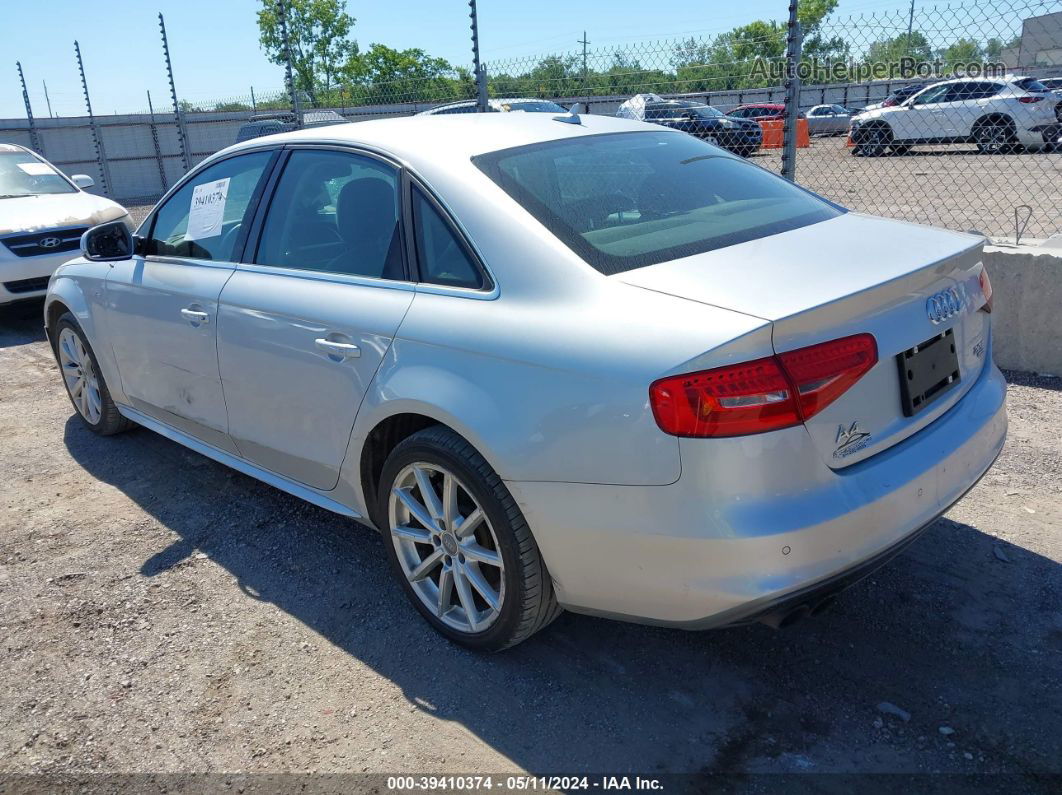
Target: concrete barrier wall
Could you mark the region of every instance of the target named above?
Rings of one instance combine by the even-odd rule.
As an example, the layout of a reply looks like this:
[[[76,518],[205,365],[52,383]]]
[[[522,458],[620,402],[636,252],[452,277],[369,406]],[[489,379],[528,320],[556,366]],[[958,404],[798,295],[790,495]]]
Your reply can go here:
[[[1062,376],[1062,260],[1062,244],[1058,248],[1039,246],[991,246],[986,248],[984,261],[992,282],[994,293],[992,318],[995,361],[1003,368]]]

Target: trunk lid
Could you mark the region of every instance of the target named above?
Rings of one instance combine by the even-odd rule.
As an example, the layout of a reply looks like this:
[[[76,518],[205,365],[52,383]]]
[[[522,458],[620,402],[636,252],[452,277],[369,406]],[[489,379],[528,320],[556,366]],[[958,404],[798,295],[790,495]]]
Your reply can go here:
[[[979,284],[983,243],[980,237],[852,213],[770,237],[632,271],[612,277],[640,287],[757,316],[772,322],[774,350],[779,353],[867,331],[876,338],[879,362],[850,389],[804,424],[828,466],[839,469],[861,461],[907,438],[945,412],[970,388],[984,365],[988,343],[988,314],[978,311],[985,303]],[[900,379],[920,375],[901,369],[898,358],[944,335],[934,352],[954,344],[959,376],[956,383],[943,386],[908,417]],[[943,296],[946,316],[934,322],[926,309],[933,296]],[[923,353],[922,370],[932,368]]]

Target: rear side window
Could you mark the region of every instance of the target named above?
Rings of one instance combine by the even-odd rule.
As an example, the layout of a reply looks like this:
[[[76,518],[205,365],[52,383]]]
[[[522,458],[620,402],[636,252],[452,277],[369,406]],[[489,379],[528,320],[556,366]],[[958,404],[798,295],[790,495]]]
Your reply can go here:
[[[478,289],[484,287],[482,275],[451,227],[433,203],[417,188],[413,190],[413,207],[416,245],[420,270],[420,282],[445,286]]]
[[[273,154],[270,150],[228,158],[197,173],[164,203],[157,211],[147,246],[149,254],[221,261],[232,261],[235,247],[257,187]]]
[[[328,150],[295,150],[286,164],[268,209],[254,262],[258,264],[396,280],[406,279],[400,228],[398,173],[394,167],[367,156]]]
[[[582,136],[485,154],[472,161],[526,210],[594,268],[608,275],[776,234],[838,216],[845,211],[775,175],[687,135],[660,131]]]

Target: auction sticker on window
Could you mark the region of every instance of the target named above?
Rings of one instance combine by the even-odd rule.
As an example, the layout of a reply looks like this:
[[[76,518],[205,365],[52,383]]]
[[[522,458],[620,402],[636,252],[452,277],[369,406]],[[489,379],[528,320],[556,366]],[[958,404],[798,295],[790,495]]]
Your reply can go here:
[[[226,178],[218,181],[196,185],[193,190],[185,240],[197,240],[215,237],[221,234],[230,180]]]
[[[54,169],[49,164],[38,162],[17,163],[18,168],[30,176],[41,176],[52,175],[56,173]]]

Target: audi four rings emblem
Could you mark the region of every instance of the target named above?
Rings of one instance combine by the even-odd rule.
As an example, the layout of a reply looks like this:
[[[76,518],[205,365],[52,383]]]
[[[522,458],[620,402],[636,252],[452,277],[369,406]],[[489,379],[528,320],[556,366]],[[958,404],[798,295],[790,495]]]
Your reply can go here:
[[[938,324],[958,314],[962,308],[962,299],[957,289],[953,287],[934,294],[927,299],[926,308],[928,318],[934,324]]]

